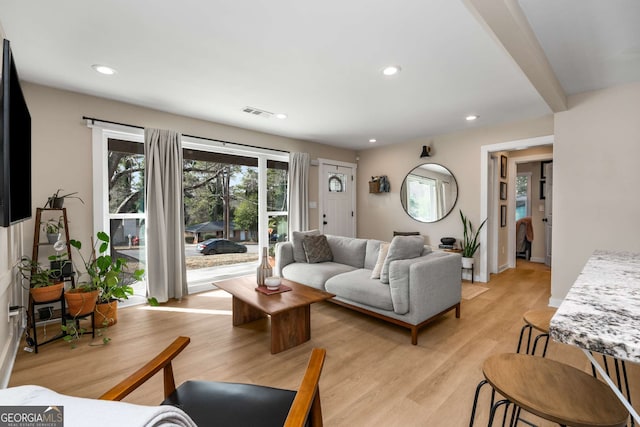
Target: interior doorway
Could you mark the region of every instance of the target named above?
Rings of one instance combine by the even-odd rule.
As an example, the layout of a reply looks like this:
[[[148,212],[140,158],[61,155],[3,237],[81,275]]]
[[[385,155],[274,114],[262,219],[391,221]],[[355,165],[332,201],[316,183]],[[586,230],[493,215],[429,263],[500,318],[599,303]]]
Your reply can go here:
[[[553,158],[552,147],[548,147],[546,153],[533,149],[518,151],[509,153],[509,162],[513,162],[516,173],[513,190],[509,196],[514,202],[513,216],[509,219],[513,222],[513,226],[510,230],[508,245],[508,268],[517,268],[517,258],[521,258],[531,262],[544,263],[550,266],[551,243],[552,191],[551,185]]]
[[[481,184],[480,205],[481,218],[487,218],[489,224],[493,225],[482,229],[480,233],[480,251],[479,281],[488,282],[490,273],[497,273],[500,269],[511,268],[515,267],[515,211],[516,207],[515,194],[515,187],[517,172],[515,160],[509,161],[508,152],[554,144],[554,135],[545,136],[481,146]],[[510,195],[513,188],[513,197],[507,197],[504,201],[501,192],[502,188]],[[505,175],[502,165],[502,158],[504,152],[507,170]],[[508,236],[506,240],[500,239],[499,235]],[[546,158],[550,157],[547,153]]]

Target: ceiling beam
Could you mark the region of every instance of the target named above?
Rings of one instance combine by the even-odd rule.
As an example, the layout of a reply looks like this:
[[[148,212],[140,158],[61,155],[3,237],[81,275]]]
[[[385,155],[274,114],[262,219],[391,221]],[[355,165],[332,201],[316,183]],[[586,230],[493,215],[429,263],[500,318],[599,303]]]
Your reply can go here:
[[[516,0],[463,0],[466,6],[487,31],[508,53],[527,77],[534,87],[554,113],[567,110],[567,97],[522,10]]]

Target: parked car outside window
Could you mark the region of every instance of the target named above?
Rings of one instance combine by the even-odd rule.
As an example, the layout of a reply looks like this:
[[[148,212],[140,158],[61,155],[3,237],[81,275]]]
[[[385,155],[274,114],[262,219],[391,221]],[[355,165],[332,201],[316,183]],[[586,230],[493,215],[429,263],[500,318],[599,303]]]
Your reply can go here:
[[[210,255],[226,253],[247,253],[247,248],[245,245],[230,241],[226,239],[221,239],[217,238],[215,239],[209,239],[197,244],[196,249],[201,253],[205,255]]]

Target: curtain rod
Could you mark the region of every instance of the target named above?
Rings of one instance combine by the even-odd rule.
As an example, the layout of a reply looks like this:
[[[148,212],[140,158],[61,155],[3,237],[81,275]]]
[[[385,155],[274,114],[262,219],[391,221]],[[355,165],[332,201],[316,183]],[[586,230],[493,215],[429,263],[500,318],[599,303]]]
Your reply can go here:
[[[286,150],[268,148],[252,145],[233,142],[211,138],[185,134],[182,135],[186,137],[204,140],[216,142],[219,142],[223,144],[228,144],[245,147],[258,149],[262,149],[279,152],[286,153],[290,152]],[[92,124],[95,124],[96,121],[106,123],[117,125],[130,127],[140,129],[146,129],[142,126],[134,125],[118,122],[100,119],[91,117],[83,116],[83,120],[91,120]]]

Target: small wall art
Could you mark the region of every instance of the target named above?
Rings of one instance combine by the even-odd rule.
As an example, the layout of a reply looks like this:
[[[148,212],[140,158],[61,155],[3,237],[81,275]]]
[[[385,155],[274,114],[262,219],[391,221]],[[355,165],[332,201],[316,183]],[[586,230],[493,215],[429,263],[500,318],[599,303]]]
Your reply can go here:
[[[503,178],[507,178],[507,157],[503,155],[501,155],[500,158],[500,177]]]

